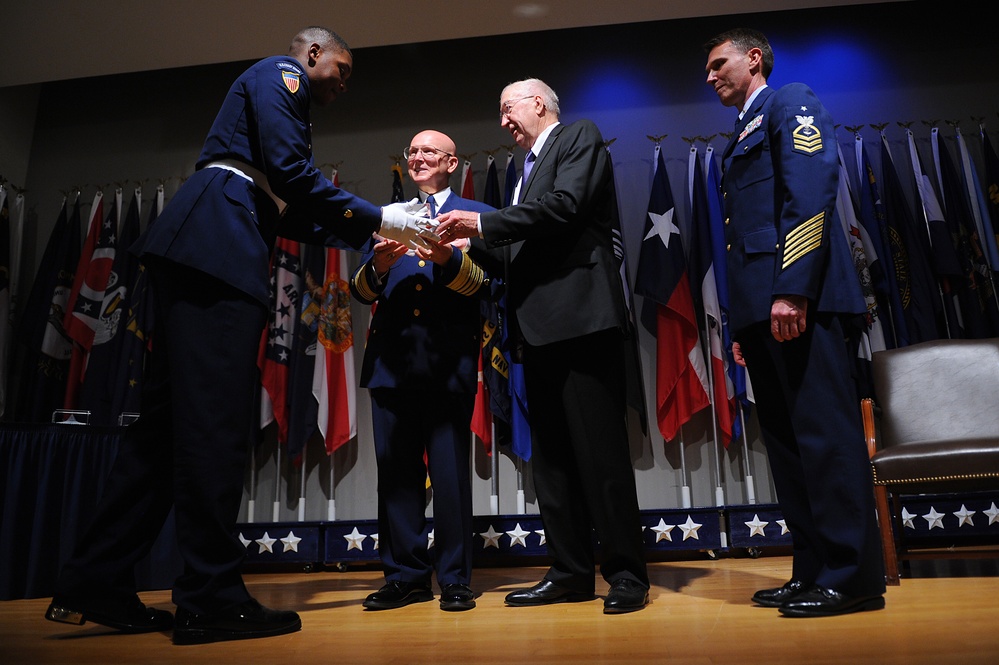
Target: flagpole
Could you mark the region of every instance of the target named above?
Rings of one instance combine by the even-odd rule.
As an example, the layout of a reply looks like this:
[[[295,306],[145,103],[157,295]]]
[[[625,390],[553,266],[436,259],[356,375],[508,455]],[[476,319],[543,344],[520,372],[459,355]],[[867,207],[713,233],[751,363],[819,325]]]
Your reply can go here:
[[[526,514],[526,504],[523,480],[523,460],[518,457],[517,460],[517,514]]]
[[[746,430],[744,414],[740,400],[736,398],[736,407],[741,427],[741,433],[744,462],[744,470],[746,485],[747,500],[749,504],[756,504],[755,484],[752,467],[752,462],[749,451]]]
[[[683,426],[681,425],[679,431],[679,444],[680,466],[681,474],[683,483],[681,487],[681,504],[683,508],[688,508],[692,507],[691,494],[690,487],[687,481],[688,477],[685,458],[685,446],[683,434]]]
[[[275,467],[275,481],[274,486],[275,490],[274,499],[272,505],[272,522],[279,522],[280,500],[281,475],[281,464],[282,460],[281,449],[281,444],[278,440],[277,445]]]
[[[491,419],[490,425],[492,434],[492,442],[490,450],[491,478],[490,515],[499,515],[499,483],[498,479],[499,467],[499,452],[497,442],[495,424],[495,419]],[[473,436],[473,445],[474,443],[474,433]]]
[[[327,521],[336,521],[336,515],[334,491],[335,486],[334,455],[329,452],[327,456],[330,464],[329,471],[329,498],[327,504]]]
[[[304,450],[302,451],[302,460],[300,468],[300,492],[298,506],[298,522],[306,522],[306,502],[307,504],[306,491],[307,463]]]
[[[257,489],[257,475],[256,452],[256,448],[252,447],[250,451],[250,481],[249,496],[247,508],[247,523],[254,523],[255,508]]]

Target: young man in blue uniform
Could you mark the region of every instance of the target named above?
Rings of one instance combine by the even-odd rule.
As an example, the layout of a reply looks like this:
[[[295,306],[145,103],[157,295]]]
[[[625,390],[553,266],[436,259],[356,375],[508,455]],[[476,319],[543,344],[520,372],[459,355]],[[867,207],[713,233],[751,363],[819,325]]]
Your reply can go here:
[[[361,303],[376,305],[369,330],[361,373],[361,385],[370,390],[374,440],[378,472],[379,553],[384,567],[386,584],[366,598],[363,606],[370,610],[390,609],[433,599],[430,579],[435,569],[441,591],[440,608],[450,611],[468,610],[476,606],[471,588],[473,526],[470,471],[470,424],[476,391],[481,331],[479,300],[490,295],[490,279],[468,251],[468,241],[446,244],[429,241],[429,247],[410,251],[398,242],[383,239],[373,246],[351,280],[351,291]],[[442,132],[427,130],[415,135],[406,150],[408,173],[431,217],[450,210],[489,211],[489,205],[460,197],[449,188],[449,178],[459,165],[454,142]],[[433,547],[428,550],[425,513],[427,472],[432,485],[434,512]]]
[[[752,601],[793,617],[825,616],[883,608],[885,587],[882,555],[875,517],[872,483],[852,369],[856,352],[856,318],[866,311],[855,270],[834,208],[839,174],[833,121],[812,90],[798,82],[775,90],[765,84],[775,61],[767,37],[754,30],[737,29],[722,34],[705,43],[707,80],[723,104],[741,112],[732,138],[723,154],[723,193],[735,360],[746,366],[754,387],[758,416],[782,512],[793,540],[792,579],[780,588],[757,591]]]
[[[255,362],[268,308],[269,259],[277,234],[337,246],[361,247],[374,231],[417,247],[422,221],[408,214],[402,204],[381,208],[335,187],[313,164],[310,104],[327,105],[345,91],[353,59],[345,42],[328,28],[310,27],[295,35],[288,55],[263,59],[243,73],[231,87],[207,137],[194,174],[187,179],[158,218],[131,249],[141,257],[151,277],[156,320],[140,418],[128,428],[90,528],[63,569],[46,619],[75,624],[91,621],[132,633],[174,629],[173,642],[184,644],[280,635],[302,627],[297,613],[263,608],[245,589],[240,570],[245,551],[235,534],[247,456],[255,419],[255,387],[260,383]],[[144,606],[136,594],[133,565],[148,553],[171,508],[175,513],[178,544],[185,568],[172,587],[177,614]]]

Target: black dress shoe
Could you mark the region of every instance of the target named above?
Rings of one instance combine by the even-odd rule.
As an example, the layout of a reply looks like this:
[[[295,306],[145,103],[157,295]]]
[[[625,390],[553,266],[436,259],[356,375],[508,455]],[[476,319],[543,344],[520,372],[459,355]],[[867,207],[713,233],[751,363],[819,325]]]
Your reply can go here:
[[[580,592],[560,586],[549,580],[545,579],[532,587],[511,592],[505,598],[505,604],[513,606],[526,606],[543,605],[566,602],[578,602],[591,600],[595,598],[594,593]]]
[[[414,583],[398,581],[389,581],[377,591],[367,596],[363,603],[363,607],[373,610],[379,610],[399,608],[412,603],[429,601],[433,599],[432,591],[427,583]]]
[[[856,612],[884,609],[885,603],[883,595],[858,596],[850,596],[817,585],[813,586],[785,602],[779,609],[783,615],[793,617],[814,617],[833,616]]]
[[[111,600],[92,598],[84,600],[58,596],[52,599],[44,617],[52,621],[77,625],[81,625],[88,621],[107,626],[126,633],[142,633],[169,630],[174,624],[174,616],[168,611],[146,607],[136,596],[127,600]]]
[[[441,591],[440,604],[441,609],[447,611],[462,611],[474,608],[476,604],[474,598],[474,594],[470,588],[464,584],[444,584]]]
[[[643,609],[649,602],[648,588],[638,582],[628,579],[619,579],[612,583],[608,594],[604,602],[604,614],[626,613]]]
[[[773,607],[778,608],[785,602],[800,594],[807,589],[805,583],[799,580],[792,579],[780,587],[760,590],[753,595],[752,601],[757,604],[766,607]]]
[[[292,611],[282,611],[265,608],[254,598],[219,612],[200,615],[178,608],[173,636],[174,644],[181,645],[200,644],[220,641],[250,639],[281,635],[301,630],[301,621],[299,615]]]

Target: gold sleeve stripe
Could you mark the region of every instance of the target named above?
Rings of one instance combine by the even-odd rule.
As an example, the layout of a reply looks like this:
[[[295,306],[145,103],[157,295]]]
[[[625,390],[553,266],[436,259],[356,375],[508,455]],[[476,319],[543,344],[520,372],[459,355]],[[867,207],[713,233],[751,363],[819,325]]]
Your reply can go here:
[[[470,296],[477,292],[485,280],[485,274],[482,268],[468,257],[467,253],[462,252],[462,263],[457,275],[447,286],[451,289],[462,295]]]
[[[823,212],[804,222],[788,234],[785,244],[782,269],[786,269],[796,261],[821,245],[825,213]]]
[[[356,292],[364,301],[369,303],[373,302],[378,298],[379,294],[372,285],[370,279],[370,274],[372,269],[370,265],[366,265],[363,269],[357,271],[353,278],[353,282]]]

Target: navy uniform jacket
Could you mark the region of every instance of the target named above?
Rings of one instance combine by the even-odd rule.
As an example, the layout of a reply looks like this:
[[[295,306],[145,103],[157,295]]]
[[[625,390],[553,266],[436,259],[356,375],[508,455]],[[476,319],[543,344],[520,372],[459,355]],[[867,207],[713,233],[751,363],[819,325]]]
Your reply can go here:
[[[723,155],[724,174],[722,184],[725,201],[725,222],[730,290],[730,323],[735,334],[750,324],[769,321],[774,297],[782,295],[802,295],[810,299],[809,312],[862,313],[866,311],[856,272],[835,211],[838,177],[838,158],[832,120],[812,90],[802,83],[791,83],[777,90],[767,87],[761,91],[739,123]]]
[[[267,57],[249,68],[233,83],[211,128],[197,163],[197,171],[187,179],[154,223],[137,242],[132,250],[141,256],[154,255],[206,272],[268,304],[269,256],[277,235],[312,243],[359,248],[380,225],[380,208],[334,186],[315,166],[312,151],[309,79],[299,63],[290,56]],[[288,206],[283,215],[269,194],[246,178],[229,170],[207,166],[220,160],[234,160],[263,173],[274,195]]]
[[[479,264],[472,260],[467,251],[455,250],[448,265],[442,267],[410,254],[397,260],[380,285],[371,263],[372,252],[368,252],[350,282],[351,293],[362,303],[371,304],[377,301],[369,329],[360,377],[360,386],[368,388],[392,388],[475,394],[477,387],[478,361],[481,332],[479,301],[490,294],[489,279]],[[480,212],[493,210],[492,206],[462,198],[452,193],[438,211],[461,210]]]
[[[481,215],[483,237],[490,249],[524,241],[511,261],[509,271],[509,310],[514,313],[523,339],[535,347],[609,329],[626,327],[626,312],[620,276],[613,251],[612,237],[618,211],[610,159],[598,129],[590,120],[581,120],[567,125],[558,125],[550,133],[536,160],[527,182],[522,185],[517,205]]]

